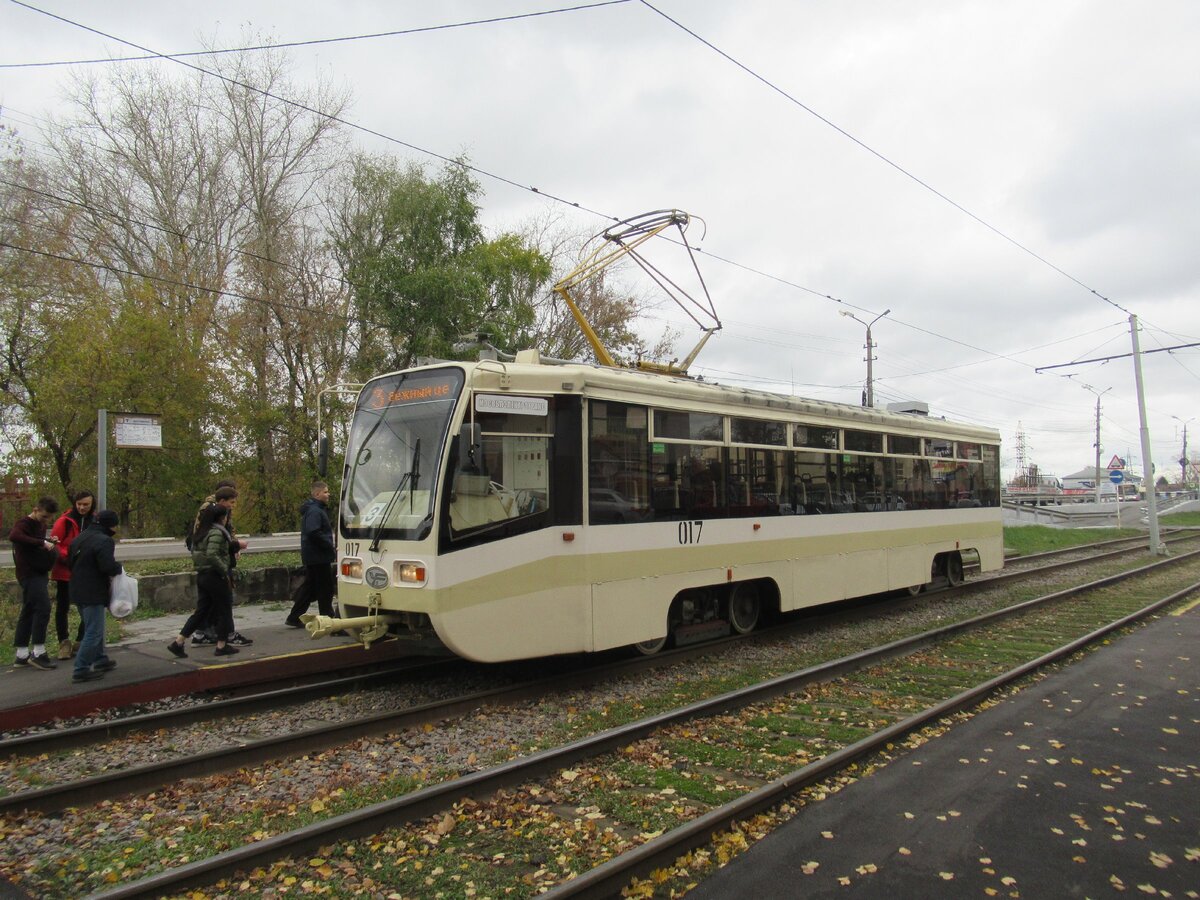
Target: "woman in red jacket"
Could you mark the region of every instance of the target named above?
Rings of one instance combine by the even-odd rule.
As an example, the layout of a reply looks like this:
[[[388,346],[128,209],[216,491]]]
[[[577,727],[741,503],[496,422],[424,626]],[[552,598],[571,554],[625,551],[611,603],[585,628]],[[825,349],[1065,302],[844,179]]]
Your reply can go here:
[[[83,635],[83,623],[81,619],[74,644],[69,639],[68,617],[70,605],[69,587],[71,571],[66,562],[72,541],[95,520],[94,511],[95,498],[91,491],[82,490],[74,495],[72,508],[61,516],[54,524],[51,534],[57,539],[58,558],[51,572],[51,578],[56,582],[57,588],[55,614],[55,626],[59,645],[57,658],[61,660],[70,659],[76,652]]]

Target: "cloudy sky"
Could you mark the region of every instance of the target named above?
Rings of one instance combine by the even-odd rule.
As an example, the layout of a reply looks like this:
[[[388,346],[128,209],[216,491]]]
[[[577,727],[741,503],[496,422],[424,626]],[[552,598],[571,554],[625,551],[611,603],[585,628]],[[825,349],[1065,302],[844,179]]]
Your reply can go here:
[[[305,41],[427,28],[540,12],[546,15],[295,48],[293,78],[299,85],[329,79],[353,95],[347,118],[379,135],[351,131],[353,145],[436,166],[438,156],[469,155],[485,188],[484,221],[498,231],[550,214],[585,233],[647,210],[676,207],[702,218],[689,232],[723,326],[691,371],[720,382],[857,404],[865,375],[864,327],[841,310],[874,324],[876,404],[921,399],[938,415],[993,426],[1002,434],[1006,478],[1017,464],[1018,431],[1023,433],[1027,460],[1058,476],[1092,464],[1096,392],[1102,392],[1102,465],[1117,454],[1142,467],[1134,367],[1129,357],[1037,373],[1037,368],[1131,352],[1130,314],[1139,317],[1143,352],[1200,342],[1200,5],[1191,0],[1154,2],[968,2],[633,0],[570,10],[552,0],[474,0],[470,2],[145,2],[46,0],[31,5],[109,34],[105,38],[8,0],[0,0],[0,64],[128,56],[127,40],[159,53],[244,45],[248,40]],[[1159,472],[1177,479],[1185,421],[1191,454],[1200,450],[1200,347],[1144,355],[1145,396],[1153,456]],[[62,93],[72,67],[0,67],[0,122],[17,128],[36,153],[39,123],[66,110]],[[679,352],[690,350],[698,329],[666,305],[645,323],[650,337],[672,323],[682,331]]]

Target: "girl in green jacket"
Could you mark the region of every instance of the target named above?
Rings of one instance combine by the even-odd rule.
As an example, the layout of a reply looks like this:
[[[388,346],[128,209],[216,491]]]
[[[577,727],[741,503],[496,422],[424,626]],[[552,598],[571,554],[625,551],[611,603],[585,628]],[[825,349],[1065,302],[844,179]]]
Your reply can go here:
[[[187,657],[185,641],[203,622],[213,622],[217,637],[215,655],[224,656],[239,653],[237,648],[227,644],[227,639],[234,630],[232,608],[232,591],[229,580],[229,566],[232,538],[227,527],[229,511],[223,506],[216,504],[203,509],[193,542],[193,556],[198,588],[198,599],[196,608],[177,637],[168,644],[168,651],[178,658]]]

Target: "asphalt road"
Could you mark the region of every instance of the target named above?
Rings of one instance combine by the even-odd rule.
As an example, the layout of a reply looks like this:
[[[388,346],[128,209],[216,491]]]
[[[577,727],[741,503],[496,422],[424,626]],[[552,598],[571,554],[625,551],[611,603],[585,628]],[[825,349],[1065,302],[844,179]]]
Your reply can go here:
[[[116,558],[120,560],[157,559],[186,557],[190,554],[185,548],[182,540],[174,539],[133,539],[117,541]],[[299,532],[266,535],[242,536],[249,543],[245,553],[286,551],[299,549]],[[11,549],[11,545],[4,541],[4,549],[0,551],[0,568],[13,566]]]

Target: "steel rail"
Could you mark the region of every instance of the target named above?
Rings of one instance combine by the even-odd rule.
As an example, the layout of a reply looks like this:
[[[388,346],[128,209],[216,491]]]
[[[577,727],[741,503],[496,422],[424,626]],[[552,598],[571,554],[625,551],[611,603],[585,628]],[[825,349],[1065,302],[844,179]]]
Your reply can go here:
[[[1200,590],[1199,582],[1096,629],[1053,650],[885,728],[708,812],[541,894],[546,899],[615,897],[629,881],[670,863],[686,852],[710,842],[713,833],[728,829],[739,821],[771,808],[802,789],[817,783],[914,732],[951,714],[977,705],[997,691],[1041,668],[1066,658],[1112,633],[1133,624]]]
[[[432,663],[425,661],[415,664],[392,664],[383,669],[282,688],[269,688],[234,697],[167,710],[162,710],[54,730],[45,730],[0,741],[0,759],[16,756],[28,756],[91,745],[123,736],[135,731],[146,731],[204,722],[230,715],[242,715],[264,709],[274,709],[284,705],[335,695],[346,691],[369,686],[375,682],[390,681],[402,674],[410,677],[423,676],[427,671],[449,666],[462,660],[439,660]]]
[[[0,741],[0,759],[37,754],[85,746],[120,737],[135,731],[175,727],[216,719],[231,714],[239,715],[339,693],[393,678],[399,672],[414,677],[463,662],[460,658],[396,666],[375,672],[368,672],[283,688],[258,690],[244,695],[182,708],[158,711],[58,729],[49,729]],[[1016,558],[1013,562],[1025,562],[1122,543],[1140,542],[1140,538],[1120,538]],[[978,586],[992,586],[1008,577],[1025,578],[1055,569],[1040,566],[1031,573],[1023,569],[990,577],[980,582],[970,582],[948,590],[972,591]],[[1140,550],[1140,543],[1132,547],[1071,561],[1059,568],[1082,564]],[[707,647],[714,648],[724,646],[724,641],[709,641]],[[677,661],[679,657],[668,652],[658,658]],[[1199,533],[1193,537],[1177,538],[1172,544],[1200,538]]]
[[[95,900],[157,896],[204,884],[290,856],[304,855],[332,842],[358,839],[443,812],[465,798],[489,795],[499,789],[545,775],[583,759],[598,756],[645,737],[662,727],[700,717],[718,714],[785,694],[892,658],[907,655],[950,636],[1021,614],[1029,609],[1088,592],[1200,557],[1199,550],[1059,591],[791,673],[605,731],[567,744],[412,792],[174,868],[92,895]],[[917,715],[880,732],[894,737],[912,728]],[[1003,676],[952,699],[964,704],[963,696],[993,691]],[[923,719],[945,715],[946,700]],[[1186,591],[1151,606],[1155,609],[1199,587],[1194,585]],[[849,749],[861,747],[861,741],[831,756],[841,759]],[[1102,634],[1123,626],[1116,623],[1099,630]],[[1083,646],[1087,641],[1080,638],[1067,646]],[[1027,663],[1018,670],[1028,672],[1034,663]],[[705,815],[705,832],[713,830]],[[812,764],[830,770],[821,761]],[[854,757],[869,751],[859,748]]]
[[[745,637],[731,636],[656,655],[590,666],[578,671],[469,694],[244,743],[235,743],[197,755],[175,758],[0,796],[0,814],[22,810],[49,813],[154,789],[181,779],[207,776],[292,755],[326,749],[357,738],[464,716],[484,706],[501,706],[544,696],[547,688],[583,687],[614,676],[674,664],[717,651]],[[15,745],[11,754],[28,755],[82,745],[137,729],[159,728],[218,717],[244,702],[258,701],[260,694],[182,710],[158,713],[14,739],[0,746],[1,753],[9,742]],[[1031,569],[1011,572],[951,589],[954,593],[963,595],[1051,572],[1141,551],[1135,547]],[[807,617],[778,628],[756,632],[754,637],[779,636],[789,631],[811,630],[815,618]],[[827,613],[816,620],[873,614],[873,607]],[[261,706],[269,707],[275,694],[286,699],[302,686],[262,695]],[[920,603],[920,598],[905,598],[904,603]]]

